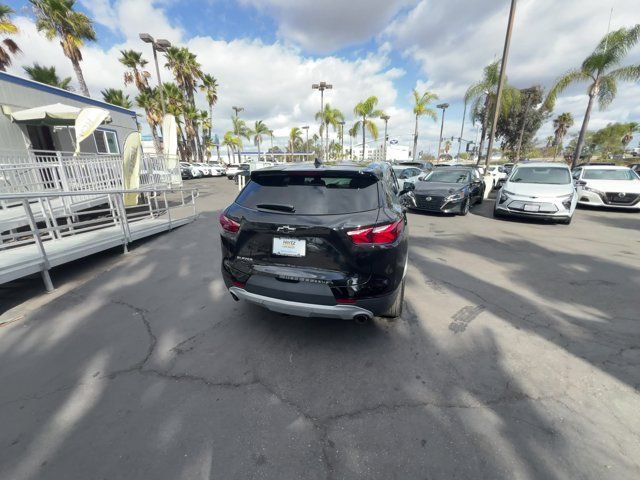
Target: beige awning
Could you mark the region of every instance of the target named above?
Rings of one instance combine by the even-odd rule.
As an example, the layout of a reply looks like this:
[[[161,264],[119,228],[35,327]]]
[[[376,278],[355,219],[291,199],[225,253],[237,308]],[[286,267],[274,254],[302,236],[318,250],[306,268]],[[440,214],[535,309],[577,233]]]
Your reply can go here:
[[[16,123],[35,125],[47,125],[51,126],[64,125],[73,126],[77,118],[81,111],[81,108],[76,107],[60,103],[50,105],[42,106],[10,113],[12,120]],[[110,121],[110,118],[105,121]]]

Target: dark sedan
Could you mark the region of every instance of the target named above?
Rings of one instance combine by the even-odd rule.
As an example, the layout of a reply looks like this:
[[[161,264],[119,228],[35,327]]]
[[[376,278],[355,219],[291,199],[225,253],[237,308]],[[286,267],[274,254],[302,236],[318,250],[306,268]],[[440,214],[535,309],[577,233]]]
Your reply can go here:
[[[410,193],[405,196],[407,208],[419,210],[466,215],[472,205],[482,203],[484,197],[485,185],[477,170],[471,167],[445,167],[434,170],[424,180],[416,182],[411,189]]]

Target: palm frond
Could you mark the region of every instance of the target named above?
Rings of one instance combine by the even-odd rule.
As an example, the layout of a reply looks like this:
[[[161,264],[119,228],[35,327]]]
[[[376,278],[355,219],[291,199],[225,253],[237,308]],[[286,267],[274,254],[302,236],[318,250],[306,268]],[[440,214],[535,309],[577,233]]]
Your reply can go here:
[[[569,71],[559,78],[556,81],[553,86],[549,91],[545,100],[543,103],[545,109],[552,110],[558,95],[573,83],[592,79],[588,72],[582,69],[575,69]]]
[[[615,97],[617,92],[617,87],[616,80],[612,77],[608,75],[601,77],[599,81],[598,100],[599,108],[602,110],[606,109],[611,103]]]
[[[609,76],[617,80],[634,82],[632,81],[640,81],[640,64],[636,65],[631,65],[623,67],[610,71],[608,75]]]

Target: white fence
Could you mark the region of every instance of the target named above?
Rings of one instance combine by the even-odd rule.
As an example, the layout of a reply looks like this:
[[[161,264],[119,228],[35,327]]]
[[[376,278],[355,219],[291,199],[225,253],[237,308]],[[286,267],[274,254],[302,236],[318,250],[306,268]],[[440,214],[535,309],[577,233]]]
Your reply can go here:
[[[76,156],[70,152],[48,151],[14,152],[0,151],[0,193],[78,192],[115,190],[124,188],[123,157],[118,155],[80,154]],[[178,187],[182,186],[179,163],[176,159],[154,154],[143,154],[140,170],[140,188],[151,187]],[[73,196],[75,202],[87,200],[79,196]],[[11,206],[6,202],[0,201],[0,208]]]

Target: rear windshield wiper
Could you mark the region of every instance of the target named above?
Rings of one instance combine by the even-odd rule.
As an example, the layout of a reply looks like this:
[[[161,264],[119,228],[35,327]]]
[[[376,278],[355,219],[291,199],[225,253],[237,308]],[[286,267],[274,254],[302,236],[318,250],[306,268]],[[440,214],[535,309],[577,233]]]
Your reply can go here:
[[[293,205],[279,204],[269,204],[266,203],[262,204],[258,204],[255,206],[259,209],[264,210],[270,210],[287,212],[291,212],[291,213],[295,212],[295,208]]]

